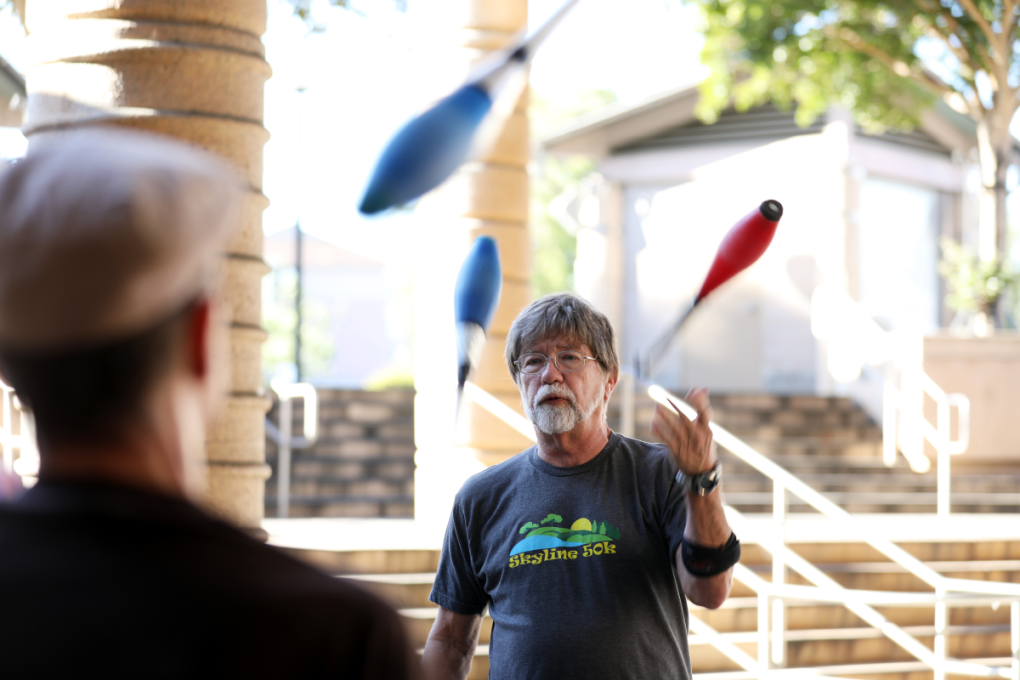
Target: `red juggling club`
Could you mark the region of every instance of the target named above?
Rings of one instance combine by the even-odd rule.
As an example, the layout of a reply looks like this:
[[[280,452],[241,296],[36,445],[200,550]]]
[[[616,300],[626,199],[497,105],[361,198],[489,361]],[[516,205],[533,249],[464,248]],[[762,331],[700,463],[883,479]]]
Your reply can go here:
[[[692,305],[649,349],[643,361],[638,357],[640,373],[649,375],[652,364],[656,361],[699,303],[720,286],[750,266],[762,256],[772,241],[784,209],[778,201],[769,199],[765,201],[756,209],[736,223],[724,237],[705,280]]]

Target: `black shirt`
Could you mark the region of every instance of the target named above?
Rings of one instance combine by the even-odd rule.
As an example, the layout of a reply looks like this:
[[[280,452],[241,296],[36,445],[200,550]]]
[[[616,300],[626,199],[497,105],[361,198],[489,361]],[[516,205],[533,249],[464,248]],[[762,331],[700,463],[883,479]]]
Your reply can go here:
[[[0,675],[6,678],[144,678],[223,677],[404,679],[418,672],[398,615],[376,597],[316,570],[207,515],[186,501],[113,485],[41,482],[13,504],[0,504]]]

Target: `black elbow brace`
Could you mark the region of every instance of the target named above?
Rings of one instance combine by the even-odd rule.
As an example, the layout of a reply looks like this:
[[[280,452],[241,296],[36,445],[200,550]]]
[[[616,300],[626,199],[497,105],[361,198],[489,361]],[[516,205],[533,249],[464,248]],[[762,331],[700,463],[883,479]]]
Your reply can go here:
[[[722,548],[708,548],[691,543],[684,538],[681,543],[681,556],[683,564],[689,573],[697,577],[710,577],[724,572],[733,566],[739,561],[741,553],[740,544],[733,532]]]

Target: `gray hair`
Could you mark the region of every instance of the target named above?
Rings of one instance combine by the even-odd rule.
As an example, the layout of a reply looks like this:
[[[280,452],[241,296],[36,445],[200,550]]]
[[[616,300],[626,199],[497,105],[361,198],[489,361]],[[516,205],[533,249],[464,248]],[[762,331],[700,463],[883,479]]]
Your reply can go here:
[[[608,318],[580,296],[567,292],[548,295],[537,300],[524,309],[511,325],[505,347],[505,359],[512,378],[517,382],[520,372],[516,362],[525,348],[548,338],[563,336],[573,342],[586,345],[592,352],[605,374],[615,376],[619,372],[619,361],[615,333]]]

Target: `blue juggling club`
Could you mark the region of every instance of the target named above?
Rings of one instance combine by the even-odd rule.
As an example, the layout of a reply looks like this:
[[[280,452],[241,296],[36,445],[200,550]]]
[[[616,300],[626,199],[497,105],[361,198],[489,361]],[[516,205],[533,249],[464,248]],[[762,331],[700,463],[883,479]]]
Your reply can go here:
[[[490,236],[480,236],[475,241],[459,272],[456,283],[454,300],[458,358],[458,395],[462,391],[472,367],[477,365],[484,345],[487,330],[499,303],[502,286],[502,273],[497,244]]]
[[[506,49],[483,61],[464,85],[407,123],[388,144],[377,163],[359,207],[363,214],[370,215],[411,202],[443,183],[465,160],[482,155],[490,148],[523,89],[527,79],[527,66],[540,46],[563,17],[580,0],[569,0],[531,36],[516,40]]]

